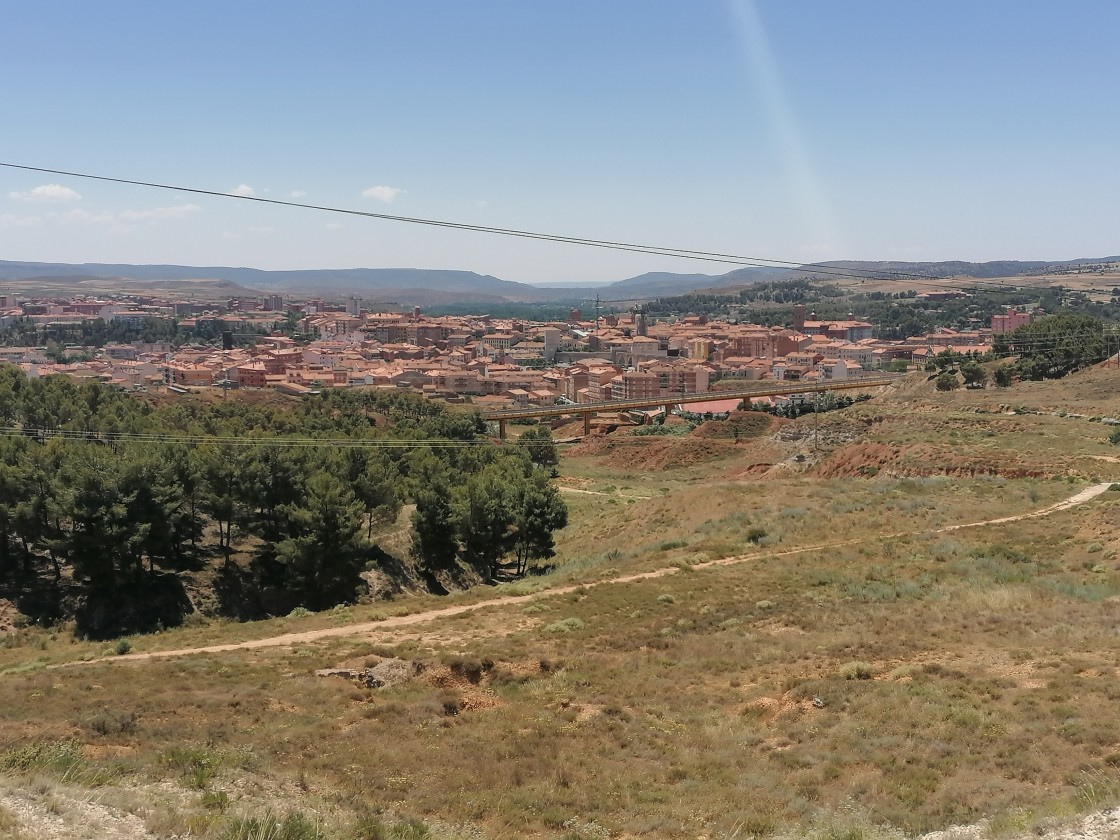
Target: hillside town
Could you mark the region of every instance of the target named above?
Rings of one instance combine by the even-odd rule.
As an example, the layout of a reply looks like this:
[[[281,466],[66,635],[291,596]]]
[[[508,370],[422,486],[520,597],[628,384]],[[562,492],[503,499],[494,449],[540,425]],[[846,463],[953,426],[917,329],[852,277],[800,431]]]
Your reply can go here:
[[[858,319],[821,320],[798,304],[787,328],[728,322],[697,315],[649,322],[641,309],[589,319],[574,308],[565,321],[537,322],[481,316],[428,316],[418,307],[409,312],[367,312],[356,297],[339,304],[321,300],[287,301],[277,294],[255,301],[231,299],[220,305],[130,297],[108,300],[82,298],[26,300],[0,295],[0,329],[22,320],[44,330],[98,320],[138,325],[154,319],[174,320],[180,330],[206,329],[223,337],[221,343],[117,343],[67,359],[49,355],[44,347],[0,346],[0,360],[18,365],[31,377],[59,374],[103,381],[127,390],[167,387],[173,391],[198,388],[271,389],[296,396],[327,388],[384,387],[411,388],[432,397],[496,407],[654,398],[727,389],[745,381],[778,380],[815,382],[856,376],[868,371],[920,366],[938,353],[983,354],[990,350],[992,336],[1030,322],[1033,314],[1012,309],[993,317],[990,327],[961,332],[945,328],[901,341],[875,339],[875,325]]]

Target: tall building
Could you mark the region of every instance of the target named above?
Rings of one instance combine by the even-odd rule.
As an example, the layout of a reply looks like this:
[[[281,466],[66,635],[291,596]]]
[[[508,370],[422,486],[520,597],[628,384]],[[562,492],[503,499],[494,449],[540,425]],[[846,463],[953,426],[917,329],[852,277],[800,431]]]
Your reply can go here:
[[[347,302],[346,309],[346,313],[351,316],[358,317],[361,313],[361,298],[351,296]]]
[[[991,327],[992,332],[996,334],[1010,332],[1021,326],[1032,323],[1033,318],[1032,314],[1027,312],[1020,312],[1014,308],[1009,308],[1005,314],[997,314],[992,316]]]
[[[793,308],[793,330],[800,333],[805,331],[805,308],[803,304],[795,304]]]

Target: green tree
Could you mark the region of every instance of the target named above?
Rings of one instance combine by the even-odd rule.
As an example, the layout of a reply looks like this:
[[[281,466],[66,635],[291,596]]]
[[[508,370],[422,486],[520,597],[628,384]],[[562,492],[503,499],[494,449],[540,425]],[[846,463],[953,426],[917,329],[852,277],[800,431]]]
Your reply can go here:
[[[60,477],[65,441],[55,439],[44,445],[35,444],[24,449],[22,461],[22,488],[12,511],[14,534],[21,550],[24,573],[30,573],[38,559],[44,555],[50,562],[53,569],[55,584],[60,584],[62,577],[62,560],[60,556],[63,508],[60,498],[63,492]]]
[[[412,495],[416,506],[411,519],[412,529],[411,552],[425,572],[431,573],[451,569],[455,564],[459,549],[456,533],[456,524],[453,516],[451,485],[447,467],[427,449],[420,449],[414,454],[409,464],[410,481],[413,486]]]
[[[996,368],[993,374],[993,381],[999,387],[1008,387],[1012,385],[1013,381],[1014,366],[1010,364],[1005,364]]]
[[[973,387],[983,387],[988,381],[988,372],[976,360],[970,360],[961,366],[960,371],[966,386]]]
[[[219,548],[228,566],[231,559],[234,530],[237,523],[245,521],[247,517],[243,512],[244,496],[242,485],[245,468],[244,451],[228,445],[208,446],[200,450],[197,463],[201,485],[198,501],[198,508],[210,517],[217,529]]]
[[[353,599],[362,581],[366,546],[361,537],[363,525],[362,506],[347,485],[327,472],[318,472],[307,481],[305,499],[291,514],[290,532],[294,535],[278,543],[276,555],[284,570],[284,580],[287,590],[296,595],[301,604],[312,610],[321,610]]]
[[[1105,335],[1103,322],[1098,318],[1088,315],[1063,314],[1045,317],[1006,333],[995,336],[992,348],[997,355],[1016,355],[1020,357],[1015,367],[1022,378],[1037,380],[1062,377],[1074,371],[1103,360],[1108,357],[1108,341]]]
[[[955,373],[944,372],[937,376],[935,380],[935,386],[938,391],[951,391],[960,387],[960,382]]]
[[[493,463],[468,479],[455,495],[453,506],[458,535],[464,559],[491,580],[498,575],[501,559],[511,550],[515,515],[514,506],[517,476],[511,474],[506,464],[499,461]]]
[[[265,585],[279,582],[283,570],[274,563],[278,544],[290,536],[293,514],[299,507],[304,496],[307,465],[301,451],[285,446],[273,446],[264,443],[251,448],[244,458],[240,484],[244,528],[259,540],[254,559],[258,574]]]
[[[395,487],[399,481],[399,473],[396,467],[381,451],[354,447],[345,451],[339,471],[347,477],[348,484],[362,506],[366,521],[366,539],[371,539],[375,526],[392,523],[400,512],[401,502]]]
[[[518,439],[518,443],[525,447],[533,463],[541,466],[554,467],[559,463],[556,447],[553,441],[551,430],[547,426],[539,425],[527,428]]]
[[[555,486],[551,484],[541,470],[533,470],[518,486],[516,492],[516,506],[515,529],[512,542],[516,560],[518,574],[526,574],[530,560],[551,558],[555,553],[554,531],[565,528],[568,520],[567,507]]]
[[[131,513],[136,501],[136,491],[125,486],[113,460],[89,445],[73,446],[60,474],[60,483],[65,489],[59,501],[67,525],[59,536],[60,552],[72,566],[74,579],[90,592],[103,597],[113,595],[122,583],[137,583],[143,573],[144,547],[151,525]]]

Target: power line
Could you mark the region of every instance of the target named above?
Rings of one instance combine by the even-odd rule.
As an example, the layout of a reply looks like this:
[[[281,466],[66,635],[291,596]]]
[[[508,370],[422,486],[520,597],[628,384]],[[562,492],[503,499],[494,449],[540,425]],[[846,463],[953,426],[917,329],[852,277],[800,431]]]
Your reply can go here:
[[[0,167],[91,180],[253,202],[442,228],[654,255],[759,268],[781,268],[805,274],[834,276],[854,279],[896,282],[906,280],[912,285],[945,288],[946,284],[931,282],[938,279],[928,275],[905,272],[851,268],[841,269],[827,264],[809,265],[793,261],[660,246],[621,242],[441,220],[364,211],[254,196],[230,194],[213,190],[11,163],[0,161]],[[972,284],[952,287],[965,291],[1009,291],[1008,284],[977,281]]]
[[[0,438],[24,438],[43,441],[57,439],[110,444],[156,444],[194,446],[206,445],[247,448],[264,447],[298,449],[334,448],[341,449],[394,449],[409,450],[421,448],[444,449],[461,449],[500,445],[486,437],[468,440],[428,439],[404,440],[399,439],[311,438],[261,438],[132,432],[108,432],[65,429],[53,429],[26,427],[17,428],[0,428]],[[519,447],[530,449],[542,442],[516,440],[502,442],[501,447]]]

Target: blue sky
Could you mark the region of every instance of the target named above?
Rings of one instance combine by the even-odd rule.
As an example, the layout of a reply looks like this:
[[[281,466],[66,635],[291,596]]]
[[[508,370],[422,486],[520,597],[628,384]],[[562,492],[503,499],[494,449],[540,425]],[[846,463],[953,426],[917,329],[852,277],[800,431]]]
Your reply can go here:
[[[939,0],[564,0],[407,0],[115,2],[0,0],[5,38],[0,57],[0,161],[417,217],[801,261],[832,259],[1070,259],[1120,253],[1120,50],[1120,4],[1112,0]],[[0,259],[241,265],[265,268],[410,267],[466,269],[526,282],[607,282],[647,271],[723,272],[718,265],[525,241],[0,169]]]

